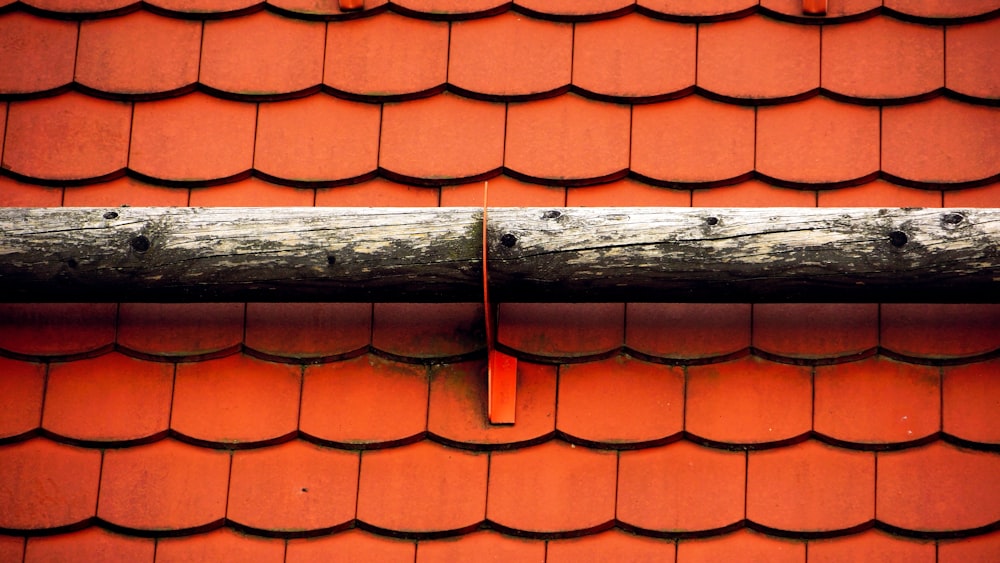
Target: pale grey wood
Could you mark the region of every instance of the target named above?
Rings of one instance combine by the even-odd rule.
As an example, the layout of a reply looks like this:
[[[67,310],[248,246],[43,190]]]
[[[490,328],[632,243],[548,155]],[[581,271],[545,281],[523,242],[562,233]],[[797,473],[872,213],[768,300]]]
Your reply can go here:
[[[771,301],[998,302],[1000,283],[1000,209],[752,208],[490,208],[488,229],[491,294],[496,301],[716,301]],[[5,301],[472,301],[481,300],[481,208],[133,208],[0,208],[0,293]]]

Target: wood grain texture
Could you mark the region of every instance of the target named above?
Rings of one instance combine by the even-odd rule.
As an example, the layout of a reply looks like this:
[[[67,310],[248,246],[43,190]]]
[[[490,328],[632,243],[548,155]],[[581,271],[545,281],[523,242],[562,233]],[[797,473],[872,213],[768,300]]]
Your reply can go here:
[[[490,208],[489,213],[490,291],[496,301],[601,302],[605,301],[826,302],[1000,302],[1000,209],[752,208]],[[366,301],[458,302],[482,300],[480,208],[8,208],[0,210],[0,291],[5,301]]]

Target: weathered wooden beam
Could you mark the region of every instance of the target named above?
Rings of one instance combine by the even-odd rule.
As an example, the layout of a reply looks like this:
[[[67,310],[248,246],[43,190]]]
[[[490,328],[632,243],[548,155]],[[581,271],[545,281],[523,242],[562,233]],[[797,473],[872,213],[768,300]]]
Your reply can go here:
[[[653,301],[1000,302],[1000,209],[751,208],[743,209],[671,208],[490,208],[488,234],[491,293],[495,301],[555,301],[562,302]],[[123,208],[0,208],[0,292],[3,301],[481,301],[481,208]]]

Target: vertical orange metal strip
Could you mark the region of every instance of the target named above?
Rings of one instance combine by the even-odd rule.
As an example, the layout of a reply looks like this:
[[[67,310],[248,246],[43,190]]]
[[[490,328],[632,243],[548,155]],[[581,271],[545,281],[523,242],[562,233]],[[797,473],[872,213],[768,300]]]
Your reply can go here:
[[[488,284],[488,182],[485,182],[482,227],[482,257],[484,308],[488,359],[487,364],[487,406],[489,422],[493,424],[513,424],[515,420],[517,376],[517,359],[495,349],[497,322],[489,297]]]
[[[826,14],[827,10],[827,0],[803,0],[803,13],[807,15],[822,16]]]

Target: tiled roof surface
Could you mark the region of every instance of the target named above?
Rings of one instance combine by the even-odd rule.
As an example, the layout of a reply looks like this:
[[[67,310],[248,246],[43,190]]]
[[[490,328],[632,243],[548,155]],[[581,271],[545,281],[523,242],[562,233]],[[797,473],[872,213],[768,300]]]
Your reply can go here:
[[[122,304],[0,304],[0,561],[102,560],[379,561],[679,561],[907,561],[933,563],[1000,561],[1000,305],[818,304],[502,304],[498,346],[520,359],[516,425],[491,426],[486,422],[482,307],[468,304]],[[367,0],[364,10],[342,12],[336,0],[0,0],[0,206],[479,206],[487,178],[492,206],[1000,206],[1000,0],[830,0],[826,18],[803,17],[799,0],[545,0]]]
[[[971,550],[988,561],[1000,538],[1000,437],[995,422],[1000,393],[1000,307],[884,305],[502,305],[500,343],[521,359],[516,425],[492,427],[485,422],[481,308],[477,305],[210,304],[144,305],[2,305],[0,336],[3,404],[0,433],[0,529],[11,554],[26,547],[27,561],[57,556],[61,549],[135,551],[135,560],[186,554],[246,549],[293,561],[343,550],[367,550],[373,560],[455,558],[465,550],[508,550],[527,560],[580,560],[577,549],[600,561],[602,549],[689,561],[759,551],[763,559],[802,561],[805,552],[862,561],[884,551],[909,560],[949,561],[948,552]]]
[[[645,554],[655,560],[789,560],[875,560],[880,552],[911,561],[982,561],[994,560],[1000,545],[1000,437],[995,420],[1000,397],[1000,306],[843,305],[504,304],[499,342],[520,359],[516,425],[492,427],[485,421],[481,306],[422,304],[89,304],[9,305],[0,306],[0,505],[0,547],[3,561],[59,559],[61,553],[110,553],[133,560],[168,560],[250,550],[258,560],[297,561],[351,552],[369,560],[459,560],[483,550],[526,560],[606,560],[605,549],[628,561]]]
[[[572,188],[628,181],[638,185],[596,200],[644,205],[646,189],[675,205],[713,187],[762,183],[772,204],[927,205],[976,187],[980,197],[996,200],[1000,171],[1000,71],[1000,2],[834,1],[826,18],[802,17],[800,1],[658,2],[369,2],[366,10],[340,13],[337,2],[57,1],[9,2],[0,11],[0,105],[5,122],[0,204],[100,204],[110,199],[133,204],[216,204],[210,186],[234,184],[256,204],[339,205],[384,189],[374,181],[423,187],[392,203],[461,205],[466,185],[508,177],[515,195],[497,196],[521,204],[569,203],[599,192]]]

